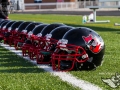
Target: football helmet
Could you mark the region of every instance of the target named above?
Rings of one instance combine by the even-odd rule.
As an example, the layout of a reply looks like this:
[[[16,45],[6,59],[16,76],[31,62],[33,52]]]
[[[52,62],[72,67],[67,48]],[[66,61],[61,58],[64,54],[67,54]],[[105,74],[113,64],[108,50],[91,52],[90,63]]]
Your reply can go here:
[[[103,60],[105,50],[105,46],[104,42],[102,38],[98,33],[93,30],[89,28],[83,27],[77,27],[65,33],[62,39],[58,41],[56,50],[55,51],[52,56],[52,64],[53,70],[60,70],[64,71],[75,70],[92,70],[101,65]]]
[[[1,22],[0,27],[1,31],[5,25],[11,21],[9,20],[10,21],[6,20],[2,22]]]
[[[50,50],[53,51],[55,50],[57,43],[57,42],[59,39],[63,39],[62,38],[66,32],[74,28],[75,27],[65,25],[63,26],[61,26],[54,29],[50,32],[51,36],[51,42],[55,40],[56,44],[52,46]]]
[[[9,42],[9,38],[11,34],[10,31],[10,29],[9,29],[14,22],[17,22],[15,21],[11,21],[9,22],[5,25],[3,29],[4,33],[4,44]]]
[[[28,32],[28,38],[27,36],[28,39],[24,42],[27,44],[31,44],[31,40],[29,39],[34,39],[38,37],[39,34],[43,35],[41,33],[42,30],[44,30],[42,29],[48,25],[49,24],[39,24],[41,25],[37,25],[33,30]]]
[[[20,24],[17,31],[20,32],[26,28],[26,27],[32,23],[33,22],[24,22]]]
[[[36,35],[42,31],[44,27],[45,27],[49,24],[41,24],[37,26],[32,30],[34,36],[35,35]]]
[[[25,21],[16,21],[13,25],[12,23],[10,30],[13,31],[17,28],[20,26],[18,25],[20,25]]]
[[[10,26],[11,28],[11,25],[15,22],[17,21],[11,21],[9,22],[5,25],[4,25],[3,29],[6,33],[10,32],[8,30]]]
[[[50,37],[57,40],[62,39],[63,35],[68,31],[74,28],[75,27],[64,25],[66,26],[61,26],[54,29],[49,33],[52,34],[52,37]]]
[[[3,29],[6,24],[10,22],[10,20],[2,20],[0,23],[0,41],[4,39],[4,36],[5,34]]]
[[[54,29],[60,26],[62,26],[66,24],[57,23],[53,23],[49,25],[46,26],[46,28],[45,26],[41,32],[43,37],[47,34],[48,34]]]
[[[27,34],[30,30],[31,31],[36,27],[41,24],[43,23],[38,23],[34,22],[32,23],[31,23],[24,29],[27,30]]]
[[[38,54],[37,62],[38,64],[41,63],[51,63],[51,56],[55,49],[57,44],[57,41],[62,38],[65,33],[70,30],[74,28],[74,27],[69,26],[65,25],[61,26],[60,26],[54,29],[48,34],[46,35],[44,40],[45,46],[44,44],[44,49],[40,51],[40,52],[42,53]],[[47,53],[48,54],[43,53],[42,54],[43,51]],[[41,57],[42,55],[42,59]]]

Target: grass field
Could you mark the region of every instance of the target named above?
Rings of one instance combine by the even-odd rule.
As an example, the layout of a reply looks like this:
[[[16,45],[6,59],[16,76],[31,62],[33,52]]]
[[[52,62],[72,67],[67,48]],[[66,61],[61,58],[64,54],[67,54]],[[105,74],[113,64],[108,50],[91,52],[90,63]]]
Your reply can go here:
[[[87,27],[92,29],[99,33],[102,37],[105,43],[106,47],[105,55],[104,58],[104,62],[102,66],[98,68],[94,71],[74,71],[68,72],[75,76],[79,78],[90,82],[100,87],[104,90],[120,90],[120,87],[118,87],[114,89],[102,82],[101,78],[111,78],[111,76],[115,75],[116,71],[118,73],[120,73],[120,55],[120,44],[119,46],[120,40],[120,26],[114,26],[114,23],[118,22],[119,24],[120,22],[120,17],[112,16],[99,16],[98,15],[97,20],[110,20],[110,23],[98,24],[82,24],[82,16],[59,15],[50,15],[26,14],[11,14],[9,19],[16,20],[33,21],[47,23],[53,23],[57,22],[60,23],[64,23],[64,24],[76,27]],[[61,81],[58,77],[54,77],[52,76],[47,72],[41,69],[39,69],[35,66],[21,58],[6,50],[1,47],[0,48],[0,90],[80,90],[77,88],[73,87],[70,85],[66,83]]]

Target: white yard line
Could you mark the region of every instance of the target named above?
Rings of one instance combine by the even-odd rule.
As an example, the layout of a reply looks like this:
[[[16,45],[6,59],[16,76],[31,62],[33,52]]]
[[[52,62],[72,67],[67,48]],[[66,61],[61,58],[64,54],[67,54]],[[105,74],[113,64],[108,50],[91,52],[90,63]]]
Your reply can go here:
[[[59,76],[59,78],[66,82],[67,82],[76,87],[78,87],[83,90],[103,90],[101,88],[95,85],[83,80],[79,79],[76,77],[75,77],[69,73],[63,72],[61,72],[53,71],[51,67],[47,65],[45,65],[37,64],[36,61],[30,60],[29,57],[23,57],[25,59],[38,66],[38,68],[41,68],[48,72],[49,72],[53,75],[55,76]],[[11,51],[12,52],[13,52],[18,55],[22,57],[22,54],[21,50],[15,50],[15,48],[13,47],[9,47],[9,45],[2,44],[0,45],[7,49]]]

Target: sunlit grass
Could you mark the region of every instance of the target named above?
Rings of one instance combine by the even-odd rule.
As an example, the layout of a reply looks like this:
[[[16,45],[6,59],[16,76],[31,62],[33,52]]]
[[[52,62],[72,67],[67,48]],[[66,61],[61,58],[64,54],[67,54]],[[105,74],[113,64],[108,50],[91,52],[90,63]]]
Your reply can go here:
[[[102,88],[104,89],[102,90],[113,90],[113,89],[114,88],[110,88],[109,86],[102,82],[101,78],[109,78],[117,72],[120,73],[120,49],[120,44],[119,46],[120,40],[120,26],[114,26],[114,23],[120,23],[120,17],[108,16],[99,16],[98,15],[97,20],[110,20],[110,23],[90,24],[82,24],[82,16],[76,15],[78,16],[72,15],[74,16],[68,15],[50,15],[44,14],[46,15],[36,14],[11,14],[10,17],[13,20],[18,20],[33,21],[47,23],[64,23],[64,24],[76,27],[88,27],[94,30],[101,35],[105,43],[106,47],[105,55],[104,58],[104,62],[102,66],[97,68],[97,70],[93,71],[71,71],[70,73],[79,78],[90,82],[95,84]],[[8,90],[15,90],[19,87],[20,88],[16,90],[18,90],[23,88],[23,90],[29,90],[31,89],[25,89],[28,88],[34,87],[31,90],[39,89],[39,90],[46,90],[49,88],[54,88],[51,90],[73,90],[73,88],[62,82],[58,79],[53,77],[48,73],[43,71],[44,70],[39,69],[35,66],[32,65],[21,58],[18,58],[16,55],[12,54],[12,55],[16,57],[10,57],[12,56],[7,53],[11,53],[7,51],[3,51],[4,55],[3,53],[2,56],[0,51],[0,63],[2,63],[0,66],[0,75],[2,75],[0,78],[0,85],[2,85],[3,90],[5,89]],[[119,86],[118,88],[114,89],[114,90],[119,90],[120,90]],[[40,89],[41,88],[46,88],[44,89]],[[48,86],[51,85],[53,86]],[[22,59],[22,63],[21,61]],[[22,80],[23,78],[23,82]]]

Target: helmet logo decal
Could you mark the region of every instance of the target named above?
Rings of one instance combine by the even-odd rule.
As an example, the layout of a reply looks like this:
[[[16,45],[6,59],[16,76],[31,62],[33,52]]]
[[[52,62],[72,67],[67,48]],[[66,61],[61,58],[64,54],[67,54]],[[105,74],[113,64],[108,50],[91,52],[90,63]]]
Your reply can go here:
[[[85,37],[87,36],[82,36],[82,37],[85,42],[85,43],[89,49],[91,51],[96,54],[100,52],[102,48],[103,44],[95,37],[93,37],[90,33],[89,36]]]

